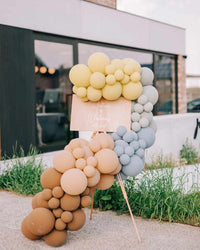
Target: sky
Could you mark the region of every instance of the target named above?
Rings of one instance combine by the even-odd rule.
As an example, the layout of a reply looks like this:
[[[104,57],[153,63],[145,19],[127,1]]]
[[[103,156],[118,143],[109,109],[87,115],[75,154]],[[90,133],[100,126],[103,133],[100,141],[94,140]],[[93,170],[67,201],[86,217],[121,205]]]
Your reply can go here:
[[[200,0],[117,0],[117,9],[124,11],[156,20],[174,25],[181,27],[186,28],[186,53],[187,57],[186,64],[186,73],[190,75],[200,75]]]

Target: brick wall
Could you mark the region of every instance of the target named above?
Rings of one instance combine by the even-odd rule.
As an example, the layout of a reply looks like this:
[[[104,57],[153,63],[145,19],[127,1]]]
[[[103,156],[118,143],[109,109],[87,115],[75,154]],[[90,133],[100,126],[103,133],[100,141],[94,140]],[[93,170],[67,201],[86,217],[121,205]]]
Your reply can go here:
[[[106,6],[113,8],[116,8],[116,0],[86,0],[89,2],[95,3]]]
[[[186,75],[185,62],[185,58],[183,56],[179,55],[178,58],[178,91],[178,113],[183,113],[187,112],[187,106],[186,89]]]

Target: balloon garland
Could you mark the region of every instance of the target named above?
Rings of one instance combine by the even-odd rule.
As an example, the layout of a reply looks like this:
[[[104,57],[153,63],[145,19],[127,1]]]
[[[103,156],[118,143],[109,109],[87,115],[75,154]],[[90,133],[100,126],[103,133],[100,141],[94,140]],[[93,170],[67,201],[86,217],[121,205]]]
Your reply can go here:
[[[128,200],[121,178],[125,180],[128,176],[133,177],[137,175],[142,171],[145,161],[145,149],[151,147],[155,140],[156,125],[154,121],[152,112],[153,108],[158,99],[158,91],[152,86],[154,77],[153,72],[147,68],[141,68],[140,64],[132,59],[128,58],[122,60],[116,59],[111,61],[105,53],[93,53],[88,60],[88,65],[79,64],[72,67],[69,76],[72,83],[74,84],[73,91],[82,101],[89,101],[96,102],[103,98],[110,101],[116,100],[121,96],[131,101],[130,128],[129,132],[125,126],[119,126],[116,131],[110,134],[102,133],[97,134],[89,141],[80,138],[74,139],[61,151],[54,156],[53,163],[53,167],[45,170],[41,176],[41,184],[44,190],[33,197],[32,204],[33,211],[22,221],[21,230],[25,237],[32,240],[36,240],[44,237],[46,244],[57,247],[63,245],[67,239],[67,231],[73,231],[78,230],[84,226],[86,218],[82,208],[90,206],[92,202],[91,196],[93,189],[97,188],[103,190],[109,189],[113,185],[114,179],[117,175],[123,194],[128,206],[139,241],[141,241],[130,207]]]

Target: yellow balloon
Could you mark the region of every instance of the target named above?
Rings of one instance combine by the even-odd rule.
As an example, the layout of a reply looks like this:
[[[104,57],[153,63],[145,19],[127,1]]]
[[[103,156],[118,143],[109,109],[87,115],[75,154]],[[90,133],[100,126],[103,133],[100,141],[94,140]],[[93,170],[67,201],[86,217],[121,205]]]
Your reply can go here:
[[[123,60],[117,59],[115,59],[111,61],[111,64],[114,65],[116,70],[119,69],[123,70],[124,64],[122,61]]]
[[[105,73],[105,67],[110,64],[110,62],[109,58],[106,54],[98,52],[93,54],[89,57],[88,61],[88,65],[89,69],[93,72],[98,72]]]
[[[78,88],[74,85],[72,89],[73,93],[75,93],[76,95]]]
[[[111,64],[107,65],[105,68],[105,72],[107,75],[110,74],[114,74],[115,70],[115,65]]]
[[[125,66],[127,64],[132,64],[134,68],[134,72],[141,72],[141,68],[140,64],[136,61],[130,58],[126,58],[122,60]]]
[[[105,75],[99,72],[96,72],[92,74],[90,78],[90,82],[91,86],[92,86],[97,89],[100,89],[104,87],[105,83]]]
[[[110,74],[106,76],[106,82],[108,85],[112,85],[115,84],[116,80],[114,75]]]
[[[87,102],[89,99],[86,97],[88,96],[82,98],[80,99],[84,102]]]
[[[94,88],[91,86],[89,86],[87,90],[87,96],[88,100],[95,102],[100,100],[102,96],[102,91]]]
[[[86,97],[87,93],[87,92],[86,88],[82,87],[79,87],[77,90],[76,94],[81,98]]]
[[[142,84],[140,82],[136,83],[130,82],[128,84],[124,85],[123,84],[123,88],[122,93],[125,98],[129,100],[135,100],[142,94],[143,90]]]
[[[134,72],[130,77],[132,82],[139,82],[141,78],[141,76],[139,72]]]
[[[124,67],[124,73],[128,75],[131,75],[134,71],[134,65],[129,63],[130,64],[126,64]]]
[[[127,84],[129,82],[130,78],[128,75],[124,74],[124,77],[121,81],[122,84]]]
[[[114,75],[116,79],[116,80],[120,81],[124,78],[124,74],[122,70],[120,69],[116,70],[116,71]]]
[[[89,69],[86,65],[82,64],[78,64],[74,66],[73,66],[70,71],[69,74],[70,81],[77,87],[88,87],[89,85],[89,81],[91,74],[90,70]]]
[[[113,85],[107,85],[103,88],[102,92],[103,90],[103,97],[107,100],[117,100],[121,95],[122,91],[122,87],[120,83],[118,82],[117,82]]]

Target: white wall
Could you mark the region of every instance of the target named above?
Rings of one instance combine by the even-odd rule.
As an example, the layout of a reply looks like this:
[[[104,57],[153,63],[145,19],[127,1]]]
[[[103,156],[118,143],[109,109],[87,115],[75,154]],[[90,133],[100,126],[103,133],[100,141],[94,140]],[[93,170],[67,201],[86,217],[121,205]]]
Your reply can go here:
[[[61,0],[57,1],[53,0],[36,0],[32,1],[22,0],[0,0],[0,24],[4,24],[44,32],[67,36],[117,44],[170,53],[175,54],[185,54],[185,30],[180,28],[130,14],[80,0]]]
[[[155,123],[156,121],[157,127],[156,140],[153,146],[146,151],[146,162],[150,162],[153,158],[161,153],[165,156],[172,155],[176,160],[179,156],[179,153],[182,146],[186,141],[187,138],[199,151],[200,147],[200,129],[199,129],[197,138],[194,141],[193,137],[196,125],[196,118],[200,119],[200,113],[190,113],[186,114],[180,114],[170,115],[158,116],[154,117]]]

